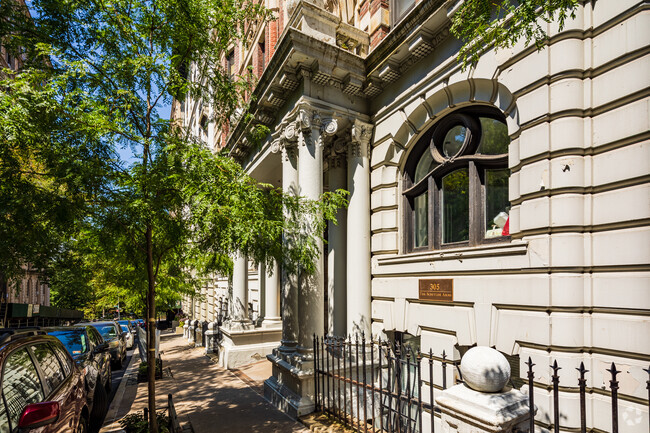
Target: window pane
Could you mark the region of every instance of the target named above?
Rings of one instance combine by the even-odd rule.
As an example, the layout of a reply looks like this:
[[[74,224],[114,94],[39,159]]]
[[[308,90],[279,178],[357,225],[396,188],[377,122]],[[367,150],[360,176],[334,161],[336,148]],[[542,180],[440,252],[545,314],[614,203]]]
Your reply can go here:
[[[428,245],[428,191],[414,198],[414,210],[415,214],[414,231],[414,247],[423,247]]]
[[[396,16],[399,20],[404,14],[415,2],[415,0],[395,0],[394,5],[396,9],[395,18]]]
[[[66,377],[70,374],[72,368],[69,357],[65,355],[67,354],[58,346],[54,345],[53,347],[63,368],[64,373]]]
[[[433,160],[433,158],[430,151],[428,147],[424,152],[417,164],[414,176],[413,182],[414,184],[418,182],[422,179],[434,168],[436,164]]]
[[[7,360],[4,367],[2,389],[6,400],[9,417],[12,426],[16,427],[18,419],[26,405],[43,401],[44,397],[42,386],[35,367],[29,355],[25,349],[21,349],[12,353]]]
[[[504,154],[508,152],[508,146],[510,141],[506,125],[500,121],[491,118],[481,117],[480,120],[482,130],[481,141],[477,150],[478,154],[493,155]]]
[[[467,128],[461,125],[457,125],[450,129],[445,136],[443,143],[443,151],[446,157],[452,157],[456,155],[460,150],[465,140],[467,132]]]
[[[469,240],[469,183],[468,168],[455,171],[444,177],[442,181],[442,207],[443,243],[457,242]]]
[[[85,335],[84,329],[82,328],[71,327],[69,330],[60,330],[48,332],[48,334],[56,337],[60,340],[71,355],[79,355],[87,352],[88,346]]]
[[[493,170],[486,170],[485,182],[486,198],[485,202],[486,230],[486,238],[498,237],[502,235],[503,228],[508,218],[509,205],[508,196],[508,178],[509,176],[508,169],[498,169]]]
[[[59,362],[49,345],[45,344],[32,345],[31,347],[37,361],[40,366],[51,392],[62,383],[65,378],[65,375]]]

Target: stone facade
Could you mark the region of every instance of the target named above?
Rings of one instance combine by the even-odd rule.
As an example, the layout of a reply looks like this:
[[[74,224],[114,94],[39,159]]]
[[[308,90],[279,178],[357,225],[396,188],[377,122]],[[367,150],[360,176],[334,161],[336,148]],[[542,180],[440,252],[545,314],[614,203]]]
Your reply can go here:
[[[280,10],[279,35],[254,91],[253,120],[267,125],[272,133],[260,149],[246,142],[247,123],[234,121],[228,131],[209,130],[215,144],[224,143],[255,179],[312,198],[339,187],[351,191],[349,208],[339,212],[339,226],[329,226],[327,252],[318,260],[316,275],[308,278],[282,273],[282,343],[270,356],[275,373],[267,382],[267,397],[291,414],[299,415],[314,409],[310,342],[313,333],[353,334],[363,332],[388,338],[407,335],[418,338],[421,352],[445,353],[457,361],[473,345],[494,347],[507,356],[515,374],[525,376],[524,362],[530,357],[537,366],[535,396],[538,426],[549,428],[553,401],[549,390],[551,361],[556,360],[563,369],[561,407],[573,407],[577,390],[576,367],[583,361],[587,370],[589,428],[609,430],[609,401],[600,393],[609,379],[606,370],[613,360],[620,369],[619,411],[623,432],[644,431],[648,424],[646,369],[650,360],[650,182],[650,103],[648,91],[650,87],[650,13],[646,2],[631,0],[586,2],[560,33],[555,22],[546,25],[550,39],[542,51],[521,43],[508,50],[485,49],[476,67],[463,72],[455,59],[461,43],[448,33],[455,2],[425,0],[417,3],[397,21],[382,15],[393,3],[361,1],[354,19],[343,19],[339,9],[302,2],[289,2],[291,10]],[[464,119],[485,115],[507,130],[507,156],[493,163],[507,172],[507,230],[494,222],[483,204],[470,208],[470,234],[456,243],[445,240],[454,219],[444,214],[449,187],[436,165],[431,165],[428,184],[410,179],[418,157],[431,139],[433,156],[449,167],[463,159],[435,148],[437,129],[450,119]],[[466,134],[459,154],[468,159],[472,203],[487,201],[485,160]],[[442,280],[453,280],[446,297],[429,296],[420,290],[421,284],[438,284]],[[411,194],[419,188],[428,194],[427,213],[418,214]],[[579,428],[579,411],[562,413],[561,429]],[[424,375],[424,380],[440,385],[442,378]],[[447,369],[447,383],[454,383],[455,369]],[[423,244],[413,240],[424,233]]]

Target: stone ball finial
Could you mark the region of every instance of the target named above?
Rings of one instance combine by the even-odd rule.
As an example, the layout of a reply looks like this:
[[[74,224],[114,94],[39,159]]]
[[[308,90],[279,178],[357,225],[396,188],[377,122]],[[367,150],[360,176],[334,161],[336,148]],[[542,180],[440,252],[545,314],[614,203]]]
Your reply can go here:
[[[463,378],[467,386],[474,390],[482,392],[498,392],[502,390],[510,380],[511,370],[510,366],[505,356],[493,348],[482,346],[477,346],[468,350],[462,358],[460,368]]]

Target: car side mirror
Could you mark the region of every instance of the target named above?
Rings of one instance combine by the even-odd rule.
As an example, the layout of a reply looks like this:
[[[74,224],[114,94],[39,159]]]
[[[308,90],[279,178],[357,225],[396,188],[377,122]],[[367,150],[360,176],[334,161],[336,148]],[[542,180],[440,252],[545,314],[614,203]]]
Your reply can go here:
[[[96,346],[95,347],[93,352],[96,354],[104,352],[108,349],[108,343],[104,342]]]
[[[50,402],[46,402],[30,404],[25,407],[19,420],[18,426],[21,431],[24,429],[34,429],[51,424],[57,421],[60,415],[60,406],[58,401],[51,401]]]

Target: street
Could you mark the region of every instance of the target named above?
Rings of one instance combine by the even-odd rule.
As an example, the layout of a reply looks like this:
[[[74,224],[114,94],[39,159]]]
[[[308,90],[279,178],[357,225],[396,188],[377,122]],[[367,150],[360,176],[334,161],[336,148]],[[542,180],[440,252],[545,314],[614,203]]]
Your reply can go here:
[[[108,402],[107,409],[112,403],[128,365],[129,365],[132,356],[137,346],[135,343],[134,348],[127,350],[126,358],[123,362],[123,368],[119,370],[112,370],[111,387],[111,391],[108,397]],[[106,416],[106,412],[103,419],[96,424],[100,426],[103,425]]]

